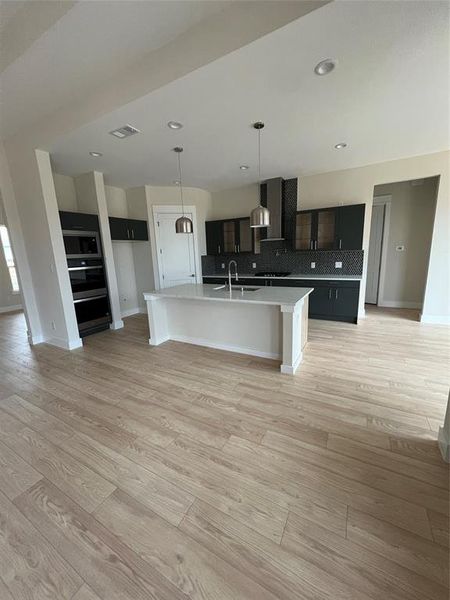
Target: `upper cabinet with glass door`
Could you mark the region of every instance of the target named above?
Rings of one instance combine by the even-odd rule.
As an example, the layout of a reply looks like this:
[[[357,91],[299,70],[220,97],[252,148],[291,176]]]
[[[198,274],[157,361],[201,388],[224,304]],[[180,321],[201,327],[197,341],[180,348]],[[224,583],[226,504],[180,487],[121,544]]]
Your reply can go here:
[[[234,254],[238,253],[253,252],[253,233],[250,227],[250,221],[249,217],[241,217],[243,218],[225,220],[211,221],[206,221],[206,243],[208,255]]]
[[[365,205],[363,204],[299,211],[296,216],[296,238],[295,249],[300,250],[332,250],[336,249],[347,250],[362,249]]]

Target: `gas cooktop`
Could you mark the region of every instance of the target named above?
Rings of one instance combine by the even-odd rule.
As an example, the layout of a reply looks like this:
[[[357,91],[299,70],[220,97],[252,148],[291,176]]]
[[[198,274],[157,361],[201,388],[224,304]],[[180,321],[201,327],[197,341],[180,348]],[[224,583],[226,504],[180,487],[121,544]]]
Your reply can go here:
[[[286,277],[290,275],[292,273],[288,272],[281,272],[269,271],[267,272],[258,272],[254,275],[256,276],[263,277]]]

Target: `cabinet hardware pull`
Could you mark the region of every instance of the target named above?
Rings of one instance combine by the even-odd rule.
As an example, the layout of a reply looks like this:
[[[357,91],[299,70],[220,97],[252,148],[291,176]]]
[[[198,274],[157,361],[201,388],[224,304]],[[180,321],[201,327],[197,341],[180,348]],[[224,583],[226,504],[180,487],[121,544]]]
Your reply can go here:
[[[127,238],[130,239],[130,235],[128,227],[127,230]]]
[[[336,288],[335,293],[335,298],[337,301],[338,297],[338,288]]]
[[[221,247],[222,246],[218,245],[218,253],[220,256],[221,252]]]
[[[240,246],[238,243],[237,248],[238,253],[240,253]]]
[[[331,288],[329,288],[329,290],[328,299],[331,300]]]
[[[132,234],[132,238],[133,240],[135,236],[134,235],[134,229],[131,230]]]
[[[342,249],[342,239],[339,239],[339,249]]]

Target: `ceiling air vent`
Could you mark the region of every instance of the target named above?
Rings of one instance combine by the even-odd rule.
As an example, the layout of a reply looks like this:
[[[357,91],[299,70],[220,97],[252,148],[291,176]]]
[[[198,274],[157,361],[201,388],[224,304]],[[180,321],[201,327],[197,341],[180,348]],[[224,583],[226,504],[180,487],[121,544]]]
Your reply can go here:
[[[138,129],[128,124],[116,129],[109,132],[109,133],[114,136],[120,139],[126,138],[138,133],[142,133]]]

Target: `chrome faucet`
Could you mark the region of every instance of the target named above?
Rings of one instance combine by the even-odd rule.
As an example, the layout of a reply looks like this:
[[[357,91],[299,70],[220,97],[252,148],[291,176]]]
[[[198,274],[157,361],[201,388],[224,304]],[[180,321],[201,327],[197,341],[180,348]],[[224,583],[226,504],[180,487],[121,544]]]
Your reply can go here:
[[[228,264],[228,279],[229,289],[231,292],[231,276],[232,278],[231,271],[231,266],[234,262],[235,268],[235,279],[237,283],[239,281],[238,274],[238,266],[236,261],[235,260],[231,260]]]

